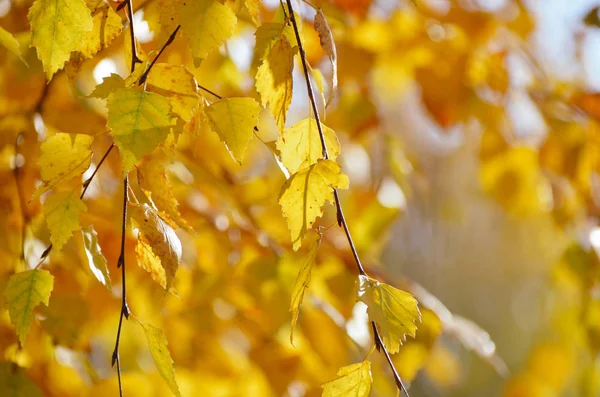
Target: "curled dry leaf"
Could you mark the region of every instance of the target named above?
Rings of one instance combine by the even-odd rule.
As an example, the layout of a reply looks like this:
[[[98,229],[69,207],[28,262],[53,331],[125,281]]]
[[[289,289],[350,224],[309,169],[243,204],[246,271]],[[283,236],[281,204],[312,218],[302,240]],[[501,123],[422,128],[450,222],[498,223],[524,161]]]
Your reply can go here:
[[[338,83],[337,74],[337,55],[336,48],[332,33],[325,16],[321,9],[319,9],[316,14],[314,20],[314,27],[319,36],[321,46],[327,55],[332,65],[332,82],[329,97],[327,100],[326,107],[328,106],[337,88]]]

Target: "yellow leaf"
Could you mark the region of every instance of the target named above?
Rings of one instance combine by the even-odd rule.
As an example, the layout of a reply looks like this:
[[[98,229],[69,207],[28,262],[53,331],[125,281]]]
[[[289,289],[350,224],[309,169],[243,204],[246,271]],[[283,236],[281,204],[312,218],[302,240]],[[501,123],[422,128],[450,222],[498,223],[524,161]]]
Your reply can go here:
[[[97,98],[106,99],[112,93],[116,90],[121,88],[125,88],[125,80],[118,75],[113,73],[110,76],[103,78],[103,81],[95,87],[94,91],[87,96],[93,98]]]
[[[140,229],[138,239],[151,249],[152,253],[160,259],[161,264],[165,271],[166,281],[164,286],[166,290],[170,289],[181,260],[182,250],[181,242],[172,227],[165,222],[149,205],[145,204],[135,205],[131,203],[129,211],[132,217],[137,223]]]
[[[86,58],[91,58],[98,52],[109,45],[115,39],[120,35],[122,28],[122,22],[120,18],[107,3],[102,2],[92,11],[93,25],[93,29],[85,34],[81,37],[82,45],[80,52]]]
[[[262,106],[268,105],[269,110],[274,117],[280,131],[284,129],[288,109],[292,99],[292,89],[293,85],[292,78],[294,52],[288,40],[284,37],[280,37],[275,43],[259,68],[256,75],[256,90],[260,94]]]
[[[55,252],[59,251],[62,247],[71,237],[73,232],[80,229],[79,219],[80,213],[87,210],[86,206],[76,193],[67,191],[52,194],[46,200],[44,204],[44,214],[47,226],[50,232],[50,239],[54,248]]]
[[[107,104],[108,110],[108,125],[111,129],[114,140],[120,150],[122,157],[124,174],[129,172],[135,163],[139,161],[143,156],[152,152],[157,146],[165,141],[173,124],[173,120],[170,114],[171,107],[168,99],[157,94],[128,88],[115,90],[108,98]]]
[[[136,169],[137,173],[138,183],[140,187],[156,207],[179,226],[193,233],[193,229],[188,225],[186,221],[181,215],[178,209],[179,204],[173,192],[171,182],[167,175],[168,158],[162,153],[160,154],[154,154],[150,157],[144,158]]]
[[[315,119],[307,118],[286,129],[276,142],[276,146],[280,153],[281,161],[291,174],[295,173],[301,169],[316,163],[318,160],[323,158],[322,144]],[[340,152],[340,145],[334,131],[330,128],[321,123],[322,128],[330,160],[335,160]]]
[[[40,167],[43,184],[38,188],[30,200],[35,200],[42,194],[54,188],[63,181],[67,181],[80,176],[87,170],[91,162],[92,152],[90,147],[93,139],[90,135],[58,133],[49,137],[41,146],[42,153],[38,163]]]
[[[54,277],[48,271],[35,269],[17,273],[11,276],[6,286],[4,293],[5,299],[12,323],[15,327],[21,346],[25,341],[34,317],[33,311],[41,302],[48,306],[51,291],[53,290]]]
[[[21,61],[27,65],[27,63],[23,57],[21,52],[19,43],[10,32],[7,31],[0,26],[0,43],[6,48],[13,54],[18,57]]]
[[[247,145],[253,134],[253,130],[258,124],[258,118],[260,111],[260,107],[254,99],[250,98],[224,98],[213,103],[205,110],[212,128],[215,130],[221,139],[226,145],[235,161],[241,165]]]
[[[361,363],[357,363],[347,366],[341,368],[337,373],[338,378],[322,385],[323,389],[322,397],[344,397],[348,396],[357,397],[367,397],[370,395],[372,383],[371,363],[366,360]]]
[[[237,19],[233,11],[228,7],[215,0],[196,0],[183,2],[179,9],[180,22],[182,27],[183,33],[187,40],[191,48],[195,66],[198,67],[203,59],[212,51],[218,47],[233,34],[233,29],[237,22]]]
[[[252,65],[252,69],[256,68],[269,53],[276,42],[283,36],[291,43],[295,43],[295,37],[292,28],[282,23],[273,22],[269,23],[264,23],[258,27],[255,33],[255,39],[256,43],[254,49]]]
[[[140,323],[144,329],[151,355],[159,373],[166,382],[174,396],[181,396],[177,382],[175,371],[173,365],[174,363],[167,347],[168,342],[162,330],[149,324],[144,324]]]
[[[291,327],[290,332],[290,341],[293,345],[293,332],[299,316],[300,308],[303,300],[304,294],[307,288],[311,278],[311,272],[314,265],[318,249],[320,245],[321,236],[315,234],[316,238],[315,241],[311,241],[309,249],[296,280],[292,293],[291,304],[289,309],[292,313]]]
[[[314,20],[314,27],[319,36],[321,46],[327,55],[332,67],[332,81],[331,90],[327,101],[327,105],[329,104],[337,88],[338,81],[337,76],[337,55],[336,48],[332,33],[330,29],[324,14],[320,8],[316,14]]]
[[[90,226],[82,228],[81,232],[83,237],[85,253],[87,258],[90,269],[99,282],[106,286],[110,291],[111,287],[111,281],[106,259],[102,253],[101,247],[98,242],[98,237],[96,232],[91,224]]]
[[[138,238],[135,249],[136,257],[136,261],[139,267],[150,273],[152,279],[162,287],[166,289],[166,273],[159,258],[152,252],[152,247],[144,240]]]
[[[64,64],[70,57],[71,51],[79,51],[83,49],[84,45],[82,38],[88,32],[92,31],[93,25],[93,19],[88,8],[83,0],[36,0],[29,11],[28,17],[32,32],[31,45],[36,47],[38,57],[42,62],[49,81],[55,72],[62,68]]]
[[[6,397],[18,397],[22,396],[33,397],[42,397],[43,395],[41,391],[33,381],[27,377],[24,369],[17,366],[17,364],[13,362],[4,362],[0,364],[0,395]]]
[[[421,320],[421,316],[416,299],[410,293],[400,290],[371,278],[361,275],[359,278],[359,299],[365,303],[368,307],[368,311],[369,319],[377,324],[384,343],[389,353],[393,354],[398,352],[401,344],[405,340],[407,334],[415,338],[417,327],[415,323]]]
[[[148,90],[152,91],[169,98],[174,113],[188,123],[191,119],[194,109],[198,104],[199,99],[197,93],[198,89],[196,79],[185,66],[159,63],[154,65],[147,79],[148,86]]]
[[[317,163],[301,170],[289,178],[283,186],[279,199],[283,214],[286,218],[291,234],[293,250],[297,250],[301,246],[302,240],[307,231],[318,217],[322,215],[322,206],[328,201],[333,202],[333,189],[337,188],[344,189],[348,187],[348,179],[346,175],[342,174],[340,166],[332,160],[319,160]]]

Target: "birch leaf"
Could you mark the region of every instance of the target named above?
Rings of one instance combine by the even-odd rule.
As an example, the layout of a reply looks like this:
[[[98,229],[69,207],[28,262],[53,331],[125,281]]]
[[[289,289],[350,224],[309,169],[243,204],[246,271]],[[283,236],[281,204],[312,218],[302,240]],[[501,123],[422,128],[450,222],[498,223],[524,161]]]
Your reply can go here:
[[[293,83],[292,78],[294,52],[288,40],[284,37],[280,37],[273,46],[261,65],[258,69],[256,76],[256,90],[260,94],[262,106],[268,106],[270,112],[275,119],[280,131],[283,131],[288,110],[291,103]]]
[[[36,0],[29,11],[28,18],[31,28],[31,45],[36,48],[38,57],[42,62],[48,81],[59,70],[70,57],[71,52],[83,50],[84,44],[82,37],[93,30],[93,19],[87,6],[83,0]]]
[[[76,193],[68,191],[51,194],[46,200],[44,204],[44,214],[47,226],[50,232],[50,239],[55,251],[58,252],[62,247],[71,237],[74,231],[80,230],[80,225],[79,218],[81,213],[87,210],[86,206]]]
[[[368,307],[368,311],[369,319],[377,323],[386,348],[391,355],[398,352],[402,342],[406,340],[406,334],[415,338],[417,328],[416,323],[421,321],[421,314],[419,310],[417,301],[410,293],[400,290],[371,278],[361,275],[359,278],[359,299],[365,303]]]
[[[21,345],[23,345],[25,341],[34,317],[34,309],[41,303],[48,305],[51,292],[53,289],[54,278],[48,271],[44,270],[35,269],[14,274],[10,278],[6,286],[4,293],[5,298],[12,324],[15,326]]]
[[[254,99],[250,98],[225,98],[217,101],[212,104],[205,110],[212,128],[216,131],[220,138],[225,143],[233,158],[241,165],[243,160],[245,151],[248,144],[254,133],[253,129],[258,125],[258,118],[260,111],[260,107]]]
[[[157,146],[165,141],[173,124],[173,120],[170,114],[171,107],[168,99],[155,93],[141,91],[134,88],[121,88],[109,95],[107,103],[108,111],[108,125],[111,129],[114,140],[121,153],[124,173],[129,172],[133,166],[145,155],[151,153]]]
[[[337,188],[344,189],[348,187],[348,179],[346,175],[342,174],[340,166],[332,160],[319,160],[317,163],[301,170],[290,177],[283,186],[279,199],[283,214],[286,218],[291,235],[293,249],[296,250],[301,246],[303,237],[318,217],[322,215],[322,207],[328,201],[333,203],[333,189]]]
[[[0,43],[6,48],[13,54],[19,58],[26,66],[28,64],[23,57],[21,52],[19,43],[12,34],[4,29],[0,25]]]
[[[85,33],[81,39],[82,45],[80,52],[86,58],[90,58],[104,48],[108,47],[121,33],[123,25],[121,19],[113,9],[106,2],[101,2],[92,12],[93,26],[92,30]]]
[[[337,372],[338,378],[322,385],[323,389],[322,397],[344,397],[348,396],[357,397],[367,397],[370,395],[372,384],[371,363],[366,360],[361,363],[358,363],[343,367]]]
[[[177,383],[173,360],[167,347],[168,342],[162,330],[149,324],[141,324],[145,333],[151,355],[159,373],[166,382],[174,396],[181,397],[181,394]]]
[[[186,122],[190,121],[194,110],[198,103],[198,87],[195,78],[185,66],[159,63],[154,65],[147,79],[148,86],[148,90],[169,98],[173,112]]]
[[[74,134],[58,133],[49,137],[41,146],[42,153],[39,162],[41,172],[42,184],[36,191],[31,199],[34,200],[40,197],[44,193],[54,188],[63,181],[68,181],[74,178],[79,177],[89,168],[92,156],[91,145],[93,137],[82,134]]]
[[[106,259],[103,254],[100,246],[98,242],[98,237],[96,232],[91,224],[90,226],[82,228],[81,230],[84,243],[84,248],[89,267],[96,279],[110,290],[111,288],[111,281]]]
[[[332,81],[330,94],[325,106],[327,107],[334,95],[338,85],[337,70],[337,53],[335,44],[332,33],[325,16],[321,9],[319,9],[316,14],[314,20],[314,27],[318,34],[319,35],[320,45],[327,55],[332,67]]]

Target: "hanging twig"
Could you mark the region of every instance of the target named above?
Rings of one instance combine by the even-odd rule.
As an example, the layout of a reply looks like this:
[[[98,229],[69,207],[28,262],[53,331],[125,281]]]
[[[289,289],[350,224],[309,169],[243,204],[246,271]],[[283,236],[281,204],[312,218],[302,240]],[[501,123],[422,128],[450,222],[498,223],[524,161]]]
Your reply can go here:
[[[323,156],[325,160],[329,158],[326,142],[320,119],[319,113],[309,73],[309,69],[301,39],[298,26],[291,2],[291,0],[286,0],[290,17],[294,30],[298,46],[305,77],[309,99],[311,103],[322,147]],[[345,218],[337,190],[333,188],[337,215],[337,219],[338,223],[344,230],[360,275],[368,276],[360,260]],[[407,391],[398,374],[378,331],[377,325],[373,320],[372,325],[374,334],[375,344],[379,351],[383,350],[383,352],[394,375],[395,381],[397,386],[400,391],[404,391],[407,397],[409,396]]]

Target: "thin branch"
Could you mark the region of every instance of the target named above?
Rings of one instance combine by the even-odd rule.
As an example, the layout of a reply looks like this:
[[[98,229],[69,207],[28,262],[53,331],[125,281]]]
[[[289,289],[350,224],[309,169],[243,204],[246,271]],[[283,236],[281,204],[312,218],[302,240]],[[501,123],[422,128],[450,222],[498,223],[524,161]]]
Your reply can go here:
[[[142,60],[138,57],[136,45],[135,40],[135,36],[133,18],[133,13],[132,0],[125,0],[126,5],[127,9],[127,14],[129,21],[129,25],[131,44],[132,52],[131,69],[131,73],[133,73],[135,69],[135,63],[142,63]]]
[[[200,85],[198,85],[198,89],[199,88],[204,91],[214,96],[218,99],[222,99],[223,97],[204,87]]]
[[[314,93],[309,73],[309,69],[301,39],[298,26],[291,2],[291,0],[286,0],[291,20],[294,30],[298,45],[306,82],[308,95],[311,103],[322,147],[323,158],[328,160],[329,156]],[[337,190],[334,189],[335,204],[337,209],[337,219],[338,223],[344,230],[353,255],[360,275],[368,276],[360,260],[345,218]],[[383,352],[394,375],[396,384],[399,390],[404,392],[408,397],[408,393],[402,382],[401,378],[398,374],[386,348],[380,336],[375,322],[372,322],[374,333],[375,344],[379,351],[383,350]]]
[[[138,85],[141,85],[145,83],[149,73],[154,65],[158,59],[162,54],[166,48],[167,47],[174,41],[175,37],[181,26],[182,25],[178,25],[167,40],[158,53],[147,69],[142,75],[139,80]]]
[[[17,194],[18,194],[20,210],[22,218],[21,239],[21,251],[20,258],[24,263],[25,259],[25,248],[26,228],[29,221],[29,217],[26,204],[25,197],[21,183],[20,177],[21,175],[19,163],[19,147],[22,142],[24,138],[24,134],[22,132],[18,134],[14,144],[15,156],[14,154],[15,162],[13,172],[17,189]]]

